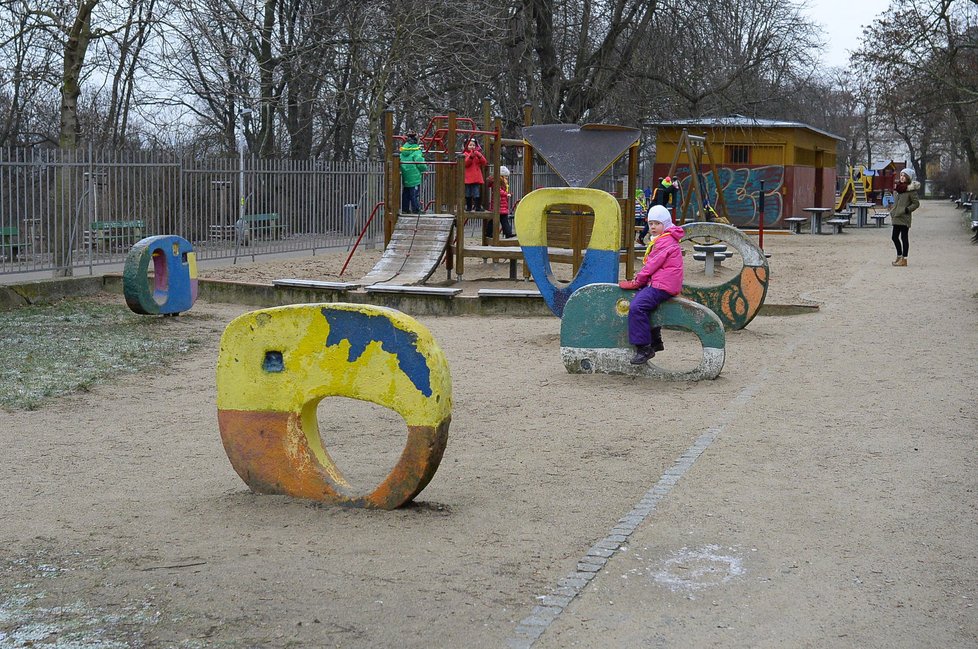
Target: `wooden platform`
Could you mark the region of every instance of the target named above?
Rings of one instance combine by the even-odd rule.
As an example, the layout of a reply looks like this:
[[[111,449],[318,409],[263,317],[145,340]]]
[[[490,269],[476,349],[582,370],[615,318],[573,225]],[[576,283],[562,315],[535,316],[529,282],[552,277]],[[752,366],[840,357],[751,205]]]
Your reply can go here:
[[[390,241],[381,258],[371,271],[361,279],[360,284],[367,285],[381,283],[396,285],[415,285],[424,283],[436,270],[448,243],[455,221],[455,216],[450,214],[407,215],[402,213],[398,219]]]
[[[312,289],[326,291],[347,292],[358,288],[360,284],[348,282],[335,282],[299,279],[287,278],[273,280],[272,284],[277,287],[298,288]]]

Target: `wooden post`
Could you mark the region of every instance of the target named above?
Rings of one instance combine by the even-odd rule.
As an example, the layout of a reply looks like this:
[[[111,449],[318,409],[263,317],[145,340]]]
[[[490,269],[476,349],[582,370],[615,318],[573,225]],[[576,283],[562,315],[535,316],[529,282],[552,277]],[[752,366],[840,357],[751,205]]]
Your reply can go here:
[[[383,120],[385,151],[385,179],[384,234],[384,248],[388,245],[391,239],[399,208],[399,199],[400,171],[399,164],[395,164],[394,155],[393,124],[393,113],[392,109],[385,109],[383,116]]]
[[[633,275],[635,256],[635,234],[634,230],[635,218],[635,195],[638,188],[639,143],[637,142],[629,148],[629,155],[628,176],[629,180],[628,189],[629,196],[627,205],[630,213],[623,215],[623,229],[626,240],[626,252],[625,269],[626,277],[630,279]]]
[[[453,164],[446,165],[450,172],[449,186],[451,191],[449,204],[456,220],[455,236],[456,240],[455,252],[456,256],[455,267],[457,277],[461,278],[464,272],[464,228],[465,224],[464,211],[464,157],[457,156],[457,112],[453,109],[448,111],[448,131],[446,139],[447,160]]]

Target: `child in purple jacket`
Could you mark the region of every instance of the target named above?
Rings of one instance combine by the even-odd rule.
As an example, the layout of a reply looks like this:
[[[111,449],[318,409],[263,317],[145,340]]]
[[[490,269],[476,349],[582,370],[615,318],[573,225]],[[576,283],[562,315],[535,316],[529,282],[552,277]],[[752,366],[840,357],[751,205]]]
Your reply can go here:
[[[638,290],[629,307],[628,320],[629,342],[636,347],[636,353],[629,363],[641,366],[654,357],[656,352],[664,350],[661,334],[661,327],[650,327],[651,313],[663,302],[680,293],[682,289],[684,266],[680,242],[685,234],[683,228],[673,225],[669,210],[660,204],[651,207],[647,218],[652,238],[645,255],[643,267],[632,281],[620,281],[619,286],[623,289]]]

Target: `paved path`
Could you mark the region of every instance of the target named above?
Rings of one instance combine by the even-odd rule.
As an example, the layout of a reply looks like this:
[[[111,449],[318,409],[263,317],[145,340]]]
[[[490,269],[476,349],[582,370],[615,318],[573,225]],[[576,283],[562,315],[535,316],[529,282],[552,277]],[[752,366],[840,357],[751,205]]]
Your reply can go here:
[[[786,344],[773,347],[764,367],[726,403],[716,403],[715,421],[658,481],[650,480],[648,493],[578,563],[579,570],[556,581],[511,633],[510,646],[723,647],[974,647],[978,641],[978,442],[978,377],[978,249],[970,243],[958,211],[930,202],[913,222],[909,268],[891,268],[892,254],[880,249],[845,280],[844,290],[816,296],[824,303],[819,314],[802,320]]]

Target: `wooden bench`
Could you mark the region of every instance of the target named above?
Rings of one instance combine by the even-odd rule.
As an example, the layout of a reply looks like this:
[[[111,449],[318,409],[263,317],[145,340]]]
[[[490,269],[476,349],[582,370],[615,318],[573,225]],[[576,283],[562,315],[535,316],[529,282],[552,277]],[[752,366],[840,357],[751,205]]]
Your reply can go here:
[[[851,225],[851,219],[854,214],[854,212],[850,210],[843,210],[835,213],[832,218],[837,219],[846,219],[847,225]]]
[[[84,244],[86,248],[93,247],[98,249],[129,248],[144,237],[145,227],[145,222],[141,220],[114,220],[112,221],[92,221],[89,230],[84,231]]]
[[[235,226],[233,225],[209,225],[209,234],[208,238],[213,241],[234,240],[235,238]]]
[[[276,213],[269,213],[265,214],[260,214],[246,215],[243,217],[248,227],[248,233],[251,238],[277,239],[281,238],[285,231],[285,226],[279,223],[279,215]]]
[[[368,293],[382,293],[412,295],[424,295],[451,298],[461,293],[462,288],[435,287],[421,286],[407,286],[383,284],[375,284],[364,287]]]
[[[481,298],[485,297],[490,298],[542,298],[542,294],[537,290],[509,289],[490,289],[484,288],[478,290],[477,295]]]
[[[15,226],[9,226],[5,227],[0,227],[0,261],[16,261],[19,257],[20,249],[19,228]]]
[[[874,212],[871,216],[876,221],[876,225],[879,229],[883,224],[888,215],[888,212]]]
[[[835,233],[839,234],[843,234],[843,227],[851,224],[848,218],[833,218],[825,221],[826,224],[834,225],[836,229]]]
[[[272,281],[273,286],[285,288],[303,288],[326,291],[343,292],[347,292],[359,288],[359,284],[348,282],[334,282],[286,278],[284,279],[277,279]]]
[[[801,225],[809,221],[809,217],[788,217],[783,220],[794,228],[794,234],[801,234]]]

